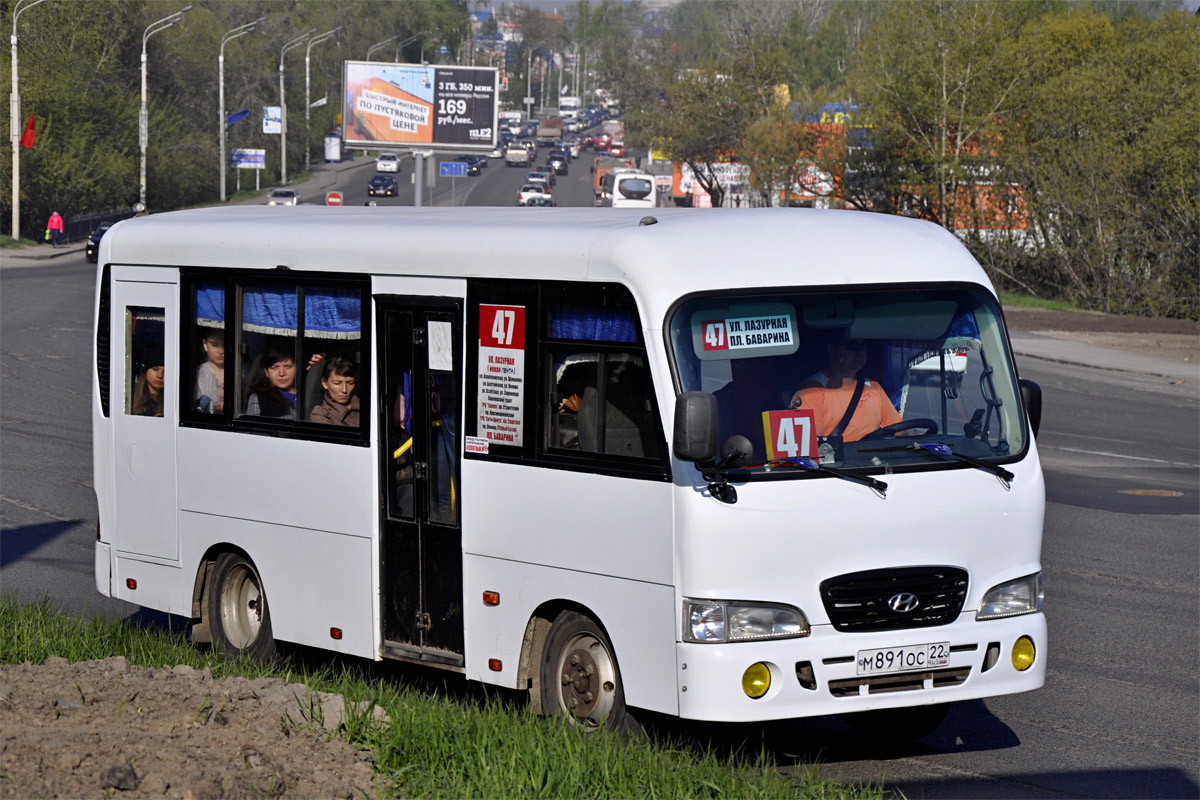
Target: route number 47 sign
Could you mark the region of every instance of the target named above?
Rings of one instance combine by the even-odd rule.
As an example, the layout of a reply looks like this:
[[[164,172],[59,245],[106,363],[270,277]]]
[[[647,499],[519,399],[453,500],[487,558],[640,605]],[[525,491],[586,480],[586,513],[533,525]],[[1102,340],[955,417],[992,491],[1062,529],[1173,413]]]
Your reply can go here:
[[[817,436],[814,421],[814,411],[810,409],[767,411],[762,413],[765,441],[768,461],[800,457],[817,458]]]

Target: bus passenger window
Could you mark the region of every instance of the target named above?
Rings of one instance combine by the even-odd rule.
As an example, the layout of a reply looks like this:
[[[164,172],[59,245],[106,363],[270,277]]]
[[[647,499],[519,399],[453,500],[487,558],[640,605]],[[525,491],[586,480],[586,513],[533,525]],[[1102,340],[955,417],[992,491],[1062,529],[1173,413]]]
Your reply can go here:
[[[223,414],[225,406],[225,369],[226,351],[225,328],[225,294],[223,284],[205,283],[196,287],[193,299],[194,317],[193,338],[194,346],[190,349],[192,361],[186,368],[192,369],[195,375],[191,398],[191,407],[195,411],[207,414]]]
[[[142,308],[128,307],[126,311],[126,413],[130,415],[160,417],[164,415],[165,374],[164,345],[164,328],[165,310],[161,308]]]
[[[298,314],[298,299],[295,287],[245,287],[242,294],[241,349],[247,356],[244,375],[244,415],[249,416],[296,420],[297,376],[296,333]]]
[[[561,357],[556,373],[557,440],[550,442],[551,446],[588,452],[637,457],[659,457],[658,438],[652,430],[654,418],[650,382],[642,354],[627,352],[578,352]]]

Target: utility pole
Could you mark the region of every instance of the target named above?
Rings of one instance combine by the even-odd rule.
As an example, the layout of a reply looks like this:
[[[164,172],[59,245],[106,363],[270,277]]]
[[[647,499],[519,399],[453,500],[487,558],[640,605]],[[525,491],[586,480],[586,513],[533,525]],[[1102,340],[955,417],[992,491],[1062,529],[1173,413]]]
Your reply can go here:
[[[284,57],[287,51],[302,44],[318,30],[314,27],[300,36],[286,43],[281,50],[279,68],[280,98],[281,126],[281,185],[286,185],[287,181],[287,112],[285,86]]]
[[[20,240],[20,214],[19,210],[20,200],[20,161],[19,157],[20,141],[23,132],[21,125],[22,117],[18,81],[17,19],[22,12],[44,1],[45,0],[34,0],[30,3],[26,0],[18,0],[14,7],[13,24],[11,38],[11,75],[12,89],[10,97],[10,136],[12,148],[12,180],[11,235],[14,240]]]
[[[256,25],[264,21],[267,17],[263,16],[254,21],[235,28],[225,33],[222,37],[219,54],[219,117],[220,169],[220,198],[223,203],[227,200],[226,183],[226,154],[227,126],[225,114],[224,75],[224,48],[226,43],[231,40],[254,31]]]

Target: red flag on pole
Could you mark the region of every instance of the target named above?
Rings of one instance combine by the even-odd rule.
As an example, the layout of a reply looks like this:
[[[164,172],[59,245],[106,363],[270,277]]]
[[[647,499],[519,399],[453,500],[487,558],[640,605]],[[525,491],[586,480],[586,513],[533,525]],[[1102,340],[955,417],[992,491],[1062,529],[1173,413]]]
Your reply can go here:
[[[35,128],[34,114],[31,113],[21,138],[21,145],[28,149],[34,146],[36,137]]]

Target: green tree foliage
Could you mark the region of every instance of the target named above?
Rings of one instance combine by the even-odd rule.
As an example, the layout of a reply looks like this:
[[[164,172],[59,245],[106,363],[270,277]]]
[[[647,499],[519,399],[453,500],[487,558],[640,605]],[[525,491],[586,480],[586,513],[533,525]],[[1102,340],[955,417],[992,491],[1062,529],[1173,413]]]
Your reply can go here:
[[[226,114],[249,108],[251,115],[228,129],[228,146],[262,148],[269,154],[264,179],[269,184],[279,177],[280,136],[261,133],[262,106],[279,104],[279,63],[282,44],[313,27],[320,33],[342,26],[336,37],[310,49],[311,100],[328,97],[327,105],[310,110],[311,127],[305,132],[305,45],[288,52],[285,61],[289,124],[288,139],[289,177],[303,168],[306,145],[318,154],[325,131],[336,128],[344,60],[364,60],[368,47],[393,35],[401,41],[424,32],[403,49],[402,61],[433,60],[439,42],[457,52],[470,35],[466,0],[398,0],[386,3],[363,0],[194,0],[182,23],[153,35],[147,43],[149,141],[147,151],[147,203],[152,210],[164,210],[217,200],[219,188],[218,54],[223,33],[263,15],[267,19],[251,34],[230,41],[225,48]],[[138,125],[142,40],[145,27],[187,5],[185,0],[49,0],[22,14],[18,23],[22,125],[32,112],[36,118],[36,145],[21,151],[21,230],[41,230],[52,209],[67,217],[129,206],[139,198]],[[0,184],[12,186],[11,158],[0,159]],[[4,227],[11,218],[11,191],[0,198]],[[12,3],[0,3],[6,30],[12,29]],[[4,58],[3,82],[11,82],[10,61]]]
[[[1021,109],[1000,152],[1007,177],[1020,187],[1035,224],[1032,240],[1023,247],[988,251],[998,272],[1011,284],[1106,311],[1200,318],[1200,264],[1200,135],[1196,124],[1200,98],[1200,23],[1195,17],[1173,12],[1151,22],[1143,17],[1123,17],[1117,24],[1093,10],[1081,9],[1045,16],[1026,29],[1019,46],[1038,56],[1029,80],[1023,87]]]

